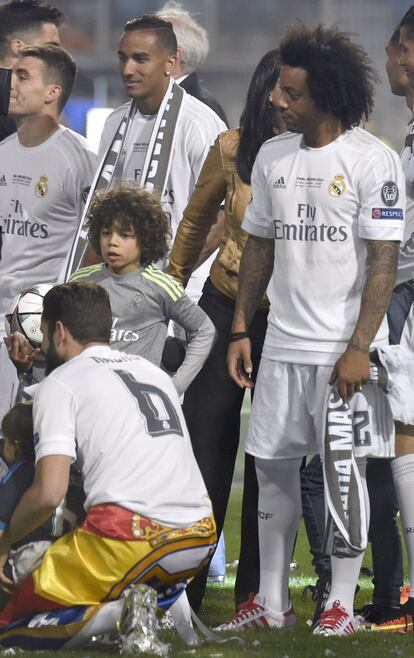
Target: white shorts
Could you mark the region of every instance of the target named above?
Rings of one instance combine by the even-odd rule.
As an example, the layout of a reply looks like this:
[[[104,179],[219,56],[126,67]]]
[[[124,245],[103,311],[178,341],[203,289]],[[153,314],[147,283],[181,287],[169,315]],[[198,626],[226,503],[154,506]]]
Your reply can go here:
[[[303,457],[321,452],[322,440],[322,431],[324,424],[325,403],[329,381],[333,367],[327,366],[304,365],[272,361],[262,356],[257,377],[246,445],[246,452],[261,459],[281,459]]]

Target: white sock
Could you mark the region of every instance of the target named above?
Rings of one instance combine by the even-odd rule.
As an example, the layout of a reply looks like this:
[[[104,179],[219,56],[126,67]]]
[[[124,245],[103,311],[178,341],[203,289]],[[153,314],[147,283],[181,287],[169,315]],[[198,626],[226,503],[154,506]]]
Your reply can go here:
[[[341,605],[353,616],[353,606],[356,588],[361,567],[363,562],[364,552],[357,557],[353,558],[343,558],[331,557],[331,568],[332,572],[331,581],[331,589],[325,607],[327,609],[332,606],[335,601],[339,601]],[[365,494],[365,502],[367,513],[367,532],[369,525],[369,498],[366,483],[366,460],[357,460],[359,471],[361,476]]]
[[[414,597],[414,454],[408,454],[392,460],[392,470],[399,506],[408,559],[409,567],[410,597]]]
[[[364,555],[362,552],[358,557],[352,558],[343,558],[331,557],[331,566],[332,574],[331,589],[325,607],[327,609],[332,606],[335,601],[339,601],[341,605],[352,615],[353,613],[353,605],[356,587]]]
[[[301,459],[267,460],[255,458],[255,462],[259,486],[258,521],[260,561],[260,587],[259,594],[264,597],[266,606],[275,612],[281,612],[287,610],[290,604],[288,585],[293,548],[301,513],[300,472]]]
[[[190,646],[197,646],[200,642],[198,635],[194,630],[191,615],[191,609],[185,589],[177,600],[173,604],[169,609],[175,625],[176,630],[185,643]]]

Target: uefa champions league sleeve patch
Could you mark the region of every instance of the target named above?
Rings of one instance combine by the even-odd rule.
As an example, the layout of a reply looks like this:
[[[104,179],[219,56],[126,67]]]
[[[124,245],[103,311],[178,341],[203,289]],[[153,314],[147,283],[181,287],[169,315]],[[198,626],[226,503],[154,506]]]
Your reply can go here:
[[[387,181],[383,186],[381,192],[381,196],[384,203],[387,207],[393,206],[397,203],[399,195],[398,188],[395,182],[391,181]]]

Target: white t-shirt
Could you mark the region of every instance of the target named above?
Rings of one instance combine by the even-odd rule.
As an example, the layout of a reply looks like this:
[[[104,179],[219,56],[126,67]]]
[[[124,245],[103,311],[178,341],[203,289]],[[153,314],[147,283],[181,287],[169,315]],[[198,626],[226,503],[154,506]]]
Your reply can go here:
[[[86,497],[85,508],[102,503],[114,503],[164,524],[176,527],[184,527],[210,515],[211,506],[202,477],[196,462],[177,393],[168,375],[142,357],[124,354],[105,345],[90,347],[51,373],[38,387],[34,399],[34,422],[36,462],[48,455],[66,455],[77,461],[83,476]]]
[[[95,154],[85,139],[62,125],[51,137],[37,147],[26,147],[21,144],[16,132],[0,143],[0,223],[3,243],[0,264],[0,333],[4,328],[4,312],[13,297],[26,287],[42,283],[54,283],[59,275],[72,244],[85,199],[85,190],[90,184],[95,166]]]
[[[397,278],[397,284],[401,283],[410,279],[414,278],[414,117],[408,124],[406,137],[404,146],[400,155],[402,165],[405,176],[406,184],[406,218],[404,236],[400,248]]]
[[[130,129],[126,138],[124,147],[125,151],[125,158],[122,168],[122,178],[133,182],[140,186],[142,173],[153,128],[156,121],[156,115],[143,115],[136,111]]]
[[[175,134],[171,165],[162,200],[163,209],[170,216],[173,240],[176,232],[210,147],[214,142],[218,134],[227,130],[226,125],[212,110],[200,101],[184,92],[179,119]],[[139,146],[149,139],[148,131],[150,118],[142,115],[137,111],[126,140],[126,152],[122,170],[122,179],[135,181],[139,184],[141,179],[142,153]],[[107,119],[101,138],[97,160],[100,162],[109,146],[123,117],[129,108],[129,102],[114,111]],[[207,277],[214,258],[210,257],[193,275],[186,289],[187,295],[194,301],[200,296],[203,283]],[[131,142],[133,146],[132,154],[130,148]]]
[[[248,206],[242,226],[248,233],[275,240],[274,270],[268,288],[270,303],[269,324],[262,355],[274,360],[317,365],[332,365],[346,348],[358,318],[366,268],[366,240],[401,240],[403,236],[405,205],[404,177],[398,155],[367,132],[359,128],[353,128],[325,147],[315,149],[306,146],[301,135],[289,133],[267,141],[260,150],[252,172],[252,203]],[[386,344],[388,339],[387,325],[384,319],[372,346]]]

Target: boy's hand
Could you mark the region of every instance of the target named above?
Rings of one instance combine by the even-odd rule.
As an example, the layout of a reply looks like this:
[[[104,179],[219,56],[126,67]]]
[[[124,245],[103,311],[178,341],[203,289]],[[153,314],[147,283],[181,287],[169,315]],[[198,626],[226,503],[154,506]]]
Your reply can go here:
[[[15,331],[9,336],[4,338],[4,341],[7,347],[9,353],[9,357],[15,366],[19,374],[26,372],[32,368],[34,359],[40,354],[40,348],[34,349],[21,333]]]

